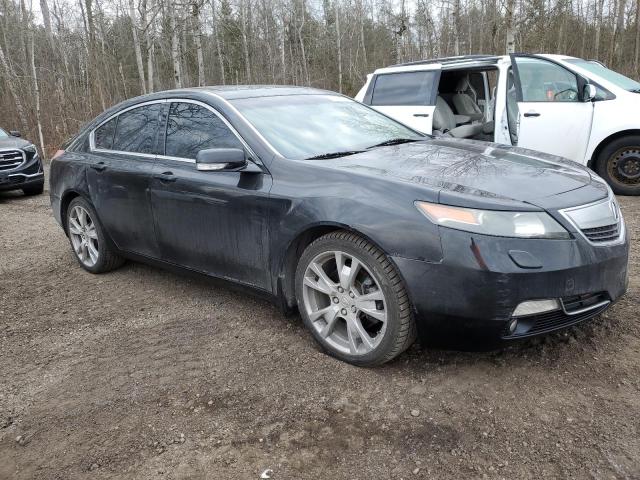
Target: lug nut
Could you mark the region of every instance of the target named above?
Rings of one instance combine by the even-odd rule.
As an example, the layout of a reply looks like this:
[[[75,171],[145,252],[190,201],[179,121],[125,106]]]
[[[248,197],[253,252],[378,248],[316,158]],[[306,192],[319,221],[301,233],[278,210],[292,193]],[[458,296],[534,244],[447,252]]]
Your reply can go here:
[[[339,293],[343,293],[344,291],[342,287],[338,287],[338,291]]]
[[[355,298],[355,296],[353,292],[351,291],[350,290],[349,295],[351,298]]]
[[[342,309],[341,311],[342,315],[346,315],[347,314],[347,310],[346,309]]]
[[[339,301],[340,300],[336,297],[333,297],[333,301],[334,303],[338,303]]]
[[[353,306],[352,305],[351,310],[354,314],[356,312],[356,308],[357,307]]]

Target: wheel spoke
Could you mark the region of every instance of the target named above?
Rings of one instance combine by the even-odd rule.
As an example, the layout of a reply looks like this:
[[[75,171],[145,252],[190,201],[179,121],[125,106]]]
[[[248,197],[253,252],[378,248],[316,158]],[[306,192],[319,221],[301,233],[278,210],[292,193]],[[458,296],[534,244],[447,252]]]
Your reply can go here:
[[[309,314],[309,319],[313,322],[314,322],[320,318],[325,316],[327,313],[336,311],[336,308],[332,305],[329,306]]]
[[[338,318],[340,318],[338,314],[339,312],[336,308],[333,313],[328,315],[324,318],[327,322],[326,326],[320,331],[320,335],[324,338],[327,338],[333,331],[337,322]]]
[[[372,350],[374,348],[375,344],[374,340],[368,334],[362,325],[359,319],[355,318],[351,323],[350,328],[354,328],[354,333],[362,342],[368,350]]]
[[[87,227],[86,234],[89,238],[97,240],[97,233],[94,225],[92,224]]]
[[[351,354],[356,354],[357,352],[357,329],[348,323],[347,325],[349,349]]]
[[[317,275],[318,279],[316,283],[321,289],[316,288],[318,290],[328,294],[336,289],[336,284],[328,276],[321,265],[313,261],[308,267]]]
[[[324,294],[329,295],[332,293],[332,289],[323,282],[314,280],[309,277],[304,277],[304,284],[307,286]]]
[[[76,214],[78,222],[81,227],[85,227],[87,222],[86,221],[86,213],[84,209],[80,207],[76,207]]]
[[[95,246],[94,246],[92,241],[89,241],[87,245],[88,255],[89,253],[90,258],[93,263],[97,262],[98,256],[98,251]]]
[[[382,322],[386,321],[386,312],[383,310],[378,310],[374,308],[358,308],[359,311],[369,316]]]
[[[70,218],[69,221],[69,232],[76,235],[80,235],[81,233],[81,227],[75,218]]]

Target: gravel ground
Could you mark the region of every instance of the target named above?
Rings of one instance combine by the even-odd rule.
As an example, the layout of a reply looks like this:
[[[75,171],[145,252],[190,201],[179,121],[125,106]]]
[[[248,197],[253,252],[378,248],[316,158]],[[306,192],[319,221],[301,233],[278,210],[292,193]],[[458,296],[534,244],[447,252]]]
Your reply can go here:
[[[489,353],[422,350],[415,346],[391,364],[375,369],[360,369],[337,361],[319,352],[297,317],[286,318],[270,303],[209,282],[186,278],[133,262],[110,274],[94,276],[79,269],[64,235],[52,217],[47,195],[32,198],[0,193],[0,479],[151,478],[183,478],[258,479],[266,469],[272,469],[271,479],[553,478],[640,479],[640,349],[638,248],[633,249],[629,293],[600,318],[564,333]],[[620,199],[633,237],[640,230],[640,198]]]

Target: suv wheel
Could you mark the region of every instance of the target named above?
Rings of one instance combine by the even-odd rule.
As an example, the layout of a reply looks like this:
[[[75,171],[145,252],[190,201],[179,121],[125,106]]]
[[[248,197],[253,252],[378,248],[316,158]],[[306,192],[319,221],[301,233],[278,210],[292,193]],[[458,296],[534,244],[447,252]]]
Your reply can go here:
[[[615,193],[621,195],[640,195],[640,135],[633,135],[620,138],[613,141],[606,146],[599,155],[596,167],[597,173],[607,181]]]
[[[122,265],[123,260],[115,251],[109,243],[95,211],[88,201],[80,197],[77,197],[70,202],[66,215],[66,229],[74,253],[80,265],[86,270],[92,273],[103,273],[114,269]]]
[[[338,231],[323,236],[308,246],[301,257],[296,272],[296,297],[303,321],[318,343],[330,354],[340,359],[356,365],[371,366],[387,362],[406,350],[416,338],[415,323],[405,287],[394,266],[382,251],[358,235],[343,231]]]

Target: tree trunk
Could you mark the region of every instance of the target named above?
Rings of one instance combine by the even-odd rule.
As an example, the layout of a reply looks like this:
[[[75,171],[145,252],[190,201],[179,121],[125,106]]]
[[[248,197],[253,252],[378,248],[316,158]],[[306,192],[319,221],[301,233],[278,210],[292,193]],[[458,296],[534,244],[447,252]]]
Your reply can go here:
[[[37,77],[37,72],[35,64],[35,43],[34,34],[32,31],[31,36],[31,54],[30,59],[33,84],[33,89],[35,108],[35,113],[39,139],[42,158],[44,161],[46,158],[46,152],[42,128],[40,100],[40,92]]]
[[[219,36],[218,27],[218,22],[216,17],[215,8],[215,0],[210,1],[212,12],[213,31],[214,35],[216,44],[216,49],[219,62],[221,78],[222,78],[222,84],[225,85],[226,84],[225,71],[223,52]]]
[[[139,41],[135,10],[134,0],[129,0],[129,11],[130,15],[133,38],[134,48],[138,73],[141,89],[142,95],[147,93],[146,87],[146,83],[143,60],[140,43]]]
[[[242,45],[245,65],[246,79],[247,83],[251,83],[251,64],[250,60],[248,47],[247,28],[247,12],[248,8],[244,0],[241,0],[240,5],[241,27]]]
[[[0,62],[6,74],[7,81],[5,82],[14,101],[16,107],[16,111],[21,124],[22,129],[24,132],[28,132],[28,125],[24,109],[17,92],[16,88],[17,82],[17,78],[15,74],[8,64],[3,50],[0,44]]]
[[[515,0],[507,0],[506,5],[506,13],[505,17],[506,25],[506,44],[505,49],[507,54],[515,53],[515,37],[514,18]]]
[[[343,87],[343,73],[341,43],[340,20],[340,16],[339,5],[338,0],[335,0],[335,16],[336,38],[337,55],[338,65],[338,80],[339,92],[342,93]]]
[[[640,74],[640,67],[639,63],[640,59],[640,0],[636,0],[635,26],[636,32],[635,40],[634,59],[634,69],[636,74]]]
[[[205,77],[205,73],[204,60],[202,46],[202,32],[200,22],[200,6],[197,0],[193,3],[192,18],[194,37],[194,41],[196,49],[196,53],[198,69],[198,86],[203,86],[206,84]]]
[[[599,60],[600,58],[601,33],[602,29],[603,18],[604,0],[596,0],[596,11],[597,15],[596,22],[596,31],[594,45],[595,52],[594,57]]]
[[[179,51],[179,41],[176,17],[177,14],[173,8],[170,1],[167,4],[167,10],[170,17],[171,39],[171,50],[175,88],[182,88],[182,75]]]
[[[53,47],[54,39],[51,24],[51,20],[50,13],[48,5],[47,0],[40,0],[40,7],[44,25],[47,36],[51,47]]]
[[[459,57],[460,53],[460,38],[459,40],[460,32],[460,0],[454,0],[453,21],[454,50],[454,55]]]

